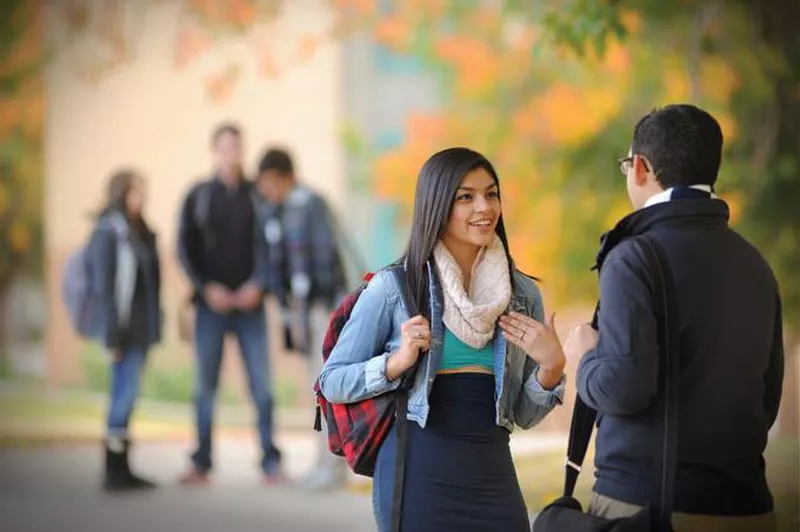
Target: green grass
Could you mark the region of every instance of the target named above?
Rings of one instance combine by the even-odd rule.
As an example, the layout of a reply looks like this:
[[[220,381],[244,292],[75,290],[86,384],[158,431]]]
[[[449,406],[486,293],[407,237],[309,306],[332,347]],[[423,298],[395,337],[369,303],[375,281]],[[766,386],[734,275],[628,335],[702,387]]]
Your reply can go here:
[[[3,364],[4,359],[0,356],[0,381],[8,386],[0,388],[0,446],[19,446],[94,441],[101,437],[110,379],[110,365],[107,355],[95,343],[82,344],[80,359],[83,378],[66,389],[47,394],[42,381],[14,377]],[[191,357],[184,358],[172,356],[164,346],[151,351],[142,379],[140,399],[151,403],[140,402],[134,413],[132,428],[135,436],[146,439],[159,439],[177,437],[190,437],[192,432],[191,402],[194,394],[195,368]],[[235,384],[222,380],[217,395],[217,404],[221,406],[250,408],[249,390],[236,390]],[[299,405],[299,391],[297,385],[289,380],[278,378],[274,380],[274,394],[277,407],[291,409]],[[221,429],[230,432],[242,431],[241,422],[227,422],[221,418],[216,425]],[[178,415],[166,414],[163,405],[170,413],[177,407]],[[155,403],[156,410],[148,408]]]
[[[163,348],[158,348],[149,353],[147,366],[142,377],[141,398],[172,403],[189,403],[192,399],[194,391],[195,368],[192,359],[163,363]],[[96,392],[104,393],[108,390],[110,376],[108,359],[102,349],[93,343],[85,343],[81,351],[81,360],[84,377],[84,387]],[[293,381],[278,378],[274,379],[274,393],[276,405],[280,407],[293,407],[299,404],[299,391]],[[249,398],[248,393],[237,393],[230,384],[223,380],[217,394],[218,404],[236,406],[246,405]]]
[[[8,379],[14,377],[14,372],[12,366],[10,362],[4,354],[0,354],[0,379]]]
[[[61,392],[49,395],[40,385],[27,385],[13,390],[5,390],[0,395],[0,446],[7,447],[60,444],[74,442],[95,442],[102,436],[106,403],[84,394],[73,394]],[[165,439],[185,436],[190,433],[188,423],[161,419],[148,416],[146,412],[137,411],[134,417],[133,428],[135,435],[150,439]]]
[[[798,454],[800,450],[800,440],[795,437],[781,437],[770,442],[766,454],[768,481],[774,497],[779,531],[795,531],[800,529],[800,464]],[[529,511],[537,511],[561,495],[564,479],[564,452],[558,451],[537,456],[520,458],[515,461],[518,475]],[[576,496],[586,508],[588,504],[594,475],[592,445],[576,489]]]
[[[32,445],[53,445],[58,444],[95,442],[102,437],[107,405],[106,390],[68,389],[55,390],[48,393],[42,382],[14,381],[0,381],[0,447],[24,447]],[[193,422],[192,407],[185,401],[181,403],[155,402],[140,402],[134,412],[131,429],[136,438],[148,440],[185,439],[193,437]],[[244,434],[252,431],[252,417],[249,404],[229,410],[233,417],[217,416],[216,428],[228,434]],[[310,413],[308,423],[304,417],[302,425],[298,425],[297,411],[290,409],[276,411],[277,418],[284,428],[306,430],[311,424]],[[286,387],[289,393],[294,393],[294,388]],[[300,410],[305,416],[306,410]]]
[[[67,419],[80,419],[93,418],[103,415],[104,405],[94,401],[88,401],[80,396],[60,395],[57,400],[50,399],[43,389],[37,387],[17,390],[0,395],[0,420],[9,421],[16,419],[30,419],[45,422]]]

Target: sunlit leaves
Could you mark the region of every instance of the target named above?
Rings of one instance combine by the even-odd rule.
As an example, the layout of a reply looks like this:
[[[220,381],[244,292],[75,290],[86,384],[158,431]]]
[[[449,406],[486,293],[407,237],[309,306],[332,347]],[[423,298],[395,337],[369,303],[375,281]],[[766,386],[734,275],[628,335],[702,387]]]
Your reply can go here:
[[[7,41],[0,52],[0,158],[0,268],[0,295],[20,266],[28,266],[38,270],[41,258],[41,232],[43,175],[42,170],[42,129],[44,121],[44,98],[40,73],[43,58],[42,35],[42,22],[37,3],[17,0],[12,2],[4,2],[0,33]]]

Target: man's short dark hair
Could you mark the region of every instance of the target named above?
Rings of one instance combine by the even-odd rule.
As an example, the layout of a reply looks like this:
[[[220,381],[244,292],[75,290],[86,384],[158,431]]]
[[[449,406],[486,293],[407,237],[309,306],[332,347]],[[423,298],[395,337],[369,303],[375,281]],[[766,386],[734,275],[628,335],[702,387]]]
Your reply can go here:
[[[632,154],[645,156],[651,164],[658,181],[664,189],[680,185],[688,186],[700,184],[714,186],[720,166],[723,141],[723,134],[717,121],[708,112],[689,104],[675,104],[655,109],[641,119],[635,127],[632,145]]]
[[[217,126],[213,131],[211,136],[211,140],[212,146],[216,146],[217,142],[223,135],[228,134],[235,136],[237,138],[241,138],[241,131],[238,125],[232,122],[226,122]]]
[[[283,176],[294,176],[294,168],[291,156],[286,150],[278,148],[271,148],[262,156],[258,170],[260,175],[267,171],[273,171]]]

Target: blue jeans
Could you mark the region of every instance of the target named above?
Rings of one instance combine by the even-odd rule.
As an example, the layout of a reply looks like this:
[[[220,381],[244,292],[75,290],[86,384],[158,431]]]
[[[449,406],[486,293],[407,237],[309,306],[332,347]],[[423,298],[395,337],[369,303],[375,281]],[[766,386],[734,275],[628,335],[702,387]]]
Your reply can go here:
[[[141,348],[128,348],[123,351],[121,359],[113,362],[111,366],[110,403],[107,416],[107,436],[112,437],[125,438],[128,434],[128,425],[139,391],[142,370],[146,359],[146,351]]]
[[[197,361],[195,396],[197,435],[197,448],[192,457],[193,464],[199,471],[206,472],[211,469],[213,412],[221,365],[224,336],[230,332],[237,337],[248,379],[251,396],[258,413],[258,429],[262,450],[261,468],[267,474],[277,472],[280,462],[280,453],[273,441],[273,401],[271,381],[269,374],[267,333],[264,306],[250,313],[234,312],[228,315],[218,314],[200,302],[197,308],[195,331],[195,345]]]

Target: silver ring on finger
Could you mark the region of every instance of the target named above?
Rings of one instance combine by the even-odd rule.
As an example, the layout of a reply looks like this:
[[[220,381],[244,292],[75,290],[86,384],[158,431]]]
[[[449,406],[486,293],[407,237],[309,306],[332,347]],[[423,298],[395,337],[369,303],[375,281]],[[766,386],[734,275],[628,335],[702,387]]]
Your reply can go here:
[[[525,335],[527,331],[524,329],[523,328],[521,335],[519,337],[520,340],[524,340]]]

